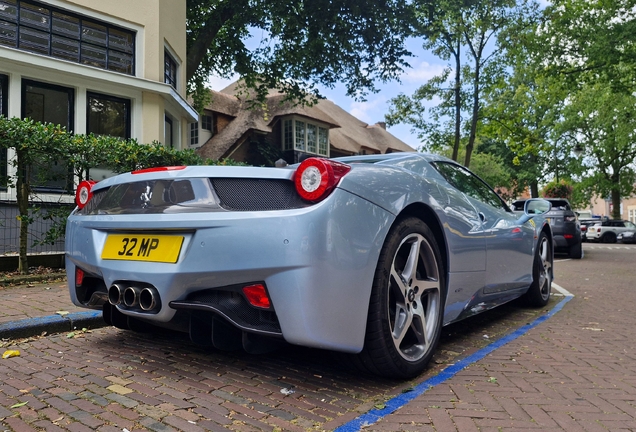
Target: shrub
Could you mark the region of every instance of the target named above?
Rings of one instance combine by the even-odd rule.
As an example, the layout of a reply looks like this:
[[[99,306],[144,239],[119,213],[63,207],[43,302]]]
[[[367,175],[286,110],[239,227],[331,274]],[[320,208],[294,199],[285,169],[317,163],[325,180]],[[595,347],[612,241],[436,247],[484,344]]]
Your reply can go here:
[[[563,179],[558,181],[554,180],[549,183],[544,187],[542,191],[542,195],[547,198],[564,198],[569,200],[571,198],[573,191],[573,187],[570,183]]]

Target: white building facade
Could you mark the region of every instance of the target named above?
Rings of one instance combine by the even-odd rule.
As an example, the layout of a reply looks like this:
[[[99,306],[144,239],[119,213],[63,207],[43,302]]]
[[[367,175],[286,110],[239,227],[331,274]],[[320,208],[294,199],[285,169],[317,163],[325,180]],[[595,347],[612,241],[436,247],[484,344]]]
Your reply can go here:
[[[136,139],[141,143],[160,142],[178,149],[188,148],[190,141],[190,124],[197,121],[198,113],[186,102],[186,0],[50,0],[42,1],[20,0],[0,0],[0,114],[9,117],[17,117],[58,124],[77,134],[93,133]],[[62,194],[70,200],[73,179],[50,182],[36,190],[44,201],[59,201]],[[10,161],[13,156],[9,150],[0,155],[0,176],[15,176]],[[0,184],[0,201],[15,201],[15,192],[8,184]]]

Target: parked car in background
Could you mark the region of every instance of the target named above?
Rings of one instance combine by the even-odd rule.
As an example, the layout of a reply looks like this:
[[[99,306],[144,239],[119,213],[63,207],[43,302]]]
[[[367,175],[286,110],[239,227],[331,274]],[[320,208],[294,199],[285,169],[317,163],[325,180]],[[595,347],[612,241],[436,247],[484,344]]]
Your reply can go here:
[[[583,257],[581,227],[576,214],[572,209],[568,200],[561,198],[544,198],[552,204],[551,210],[544,215],[549,222],[553,232],[555,251],[567,253],[570,258],[579,259]],[[522,211],[526,200],[515,200],[513,206],[515,211]]]
[[[599,224],[603,221],[599,218],[589,218],[583,219],[579,217],[579,221],[581,229],[581,236],[582,242],[588,241],[587,240],[587,230],[589,226],[597,224]]]
[[[598,224],[588,227],[587,232],[587,241],[606,243],[616,243],[619,234],[629,231],[636,231],[636,225],[630,221],[618,220],[606,220]]]
[[[104,321],[119,328],[133,330],[171,329],[183,332],[186,339],[222,350],[242,349],[255,354],[266,351],[282,342],[349,353],[361,370],[391,377],[412,377],[421,373],[432,357],[444,325],[466,318],[518,298],[535,307],[544,307],[549,301],[553,276],[552,229],[543,216],[550,208],[550,203],[542,199],[527,200],[522,213],[515,213],[487,184],[464,167],[444,157],[417,153],[395,153],[333,159],[310,157],[300,164],[283,168],[212,166],[167,167],[146,169],[113,177],[96,183],[81,182],[76,195],[77,208],[69,215],[66,233],[66,267],[71,300],[78,306],[103,310]]]
[[[636,243],[636,231],[624,231],[626,232],[619,233],[617,236],[617,241],[625,244],[627,243],[631,244]]]

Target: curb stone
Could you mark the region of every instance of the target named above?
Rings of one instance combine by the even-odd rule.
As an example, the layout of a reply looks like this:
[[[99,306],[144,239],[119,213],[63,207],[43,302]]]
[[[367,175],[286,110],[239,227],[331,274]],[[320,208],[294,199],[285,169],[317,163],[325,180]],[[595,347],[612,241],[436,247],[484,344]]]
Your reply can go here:
[[[108,326],[103,319],[101,311],[89,311],[87,312],[77,312],[64,315],[53,315],[26,319],[0,324],[0,339],[14,339],[25,338],[39,335],[46,331],[48,334],[55,333],[60,333],[84,328],[93,329]]]
[[[18,285],[35,282],[43,282],[54,279],[66,279],[66,272],[55,273],[53,273],[38,275],[21,275],[10,277],[0,278],[0,287],[10,285]]]

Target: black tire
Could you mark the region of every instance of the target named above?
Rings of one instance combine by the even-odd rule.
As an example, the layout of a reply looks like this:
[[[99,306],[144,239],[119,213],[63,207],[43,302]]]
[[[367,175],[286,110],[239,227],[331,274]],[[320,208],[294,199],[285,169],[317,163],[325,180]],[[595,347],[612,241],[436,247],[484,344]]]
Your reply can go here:
[[[570,258],[575,259],[580,259],[583,257],[582,242],[581,244],[580,242],[575,245],[574,245],[569,248],[569,252],[568,254]]]
[[[617,240],[616,235],[615,233],[611,232],[606,232],[608,233],[603,234],[600,240],[603,243],[616,243]]]
[[[537,247],[535,251],[533,267],[533,280],[530,287],[523,297],[526,304],[532,307],[544,307],[548,302],[550,297],[553,274],[553,247],[545,233],[542,232],[537,243]]]
[[[433,355],[440,337],[443,320],[443,314],[447,288],[441,254],[433,233],[424,222],[416,218],[406,218],[395,225],[389,233],[381,251],[375,274],[371,295],[364,347],[354,363],[368,372],[394,378],[410,378],[418,375],[425,369]]]

